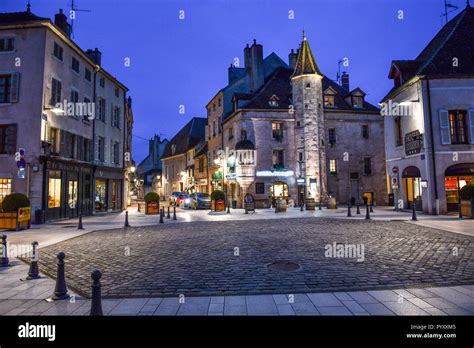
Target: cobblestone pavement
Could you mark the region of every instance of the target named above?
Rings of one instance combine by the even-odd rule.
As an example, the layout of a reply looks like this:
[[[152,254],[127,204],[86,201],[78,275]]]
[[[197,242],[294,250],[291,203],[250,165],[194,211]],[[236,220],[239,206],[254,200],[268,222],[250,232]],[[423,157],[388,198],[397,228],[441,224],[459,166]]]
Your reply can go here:
[[[90,292],[90,272],[98,266],[103,272],[102,280],[104,297],[162,297],[183,295],[188,296],[244,295],[367,290],[433,286],[447,286],[474,284],[474,237],[457,234],[395,221],[371,221],[313,218],[272,220],[215,222],[198,222],[115,229],[103,231],[97,231],[42,248],[40,254],[40,270],[54,276],[56,264],[56,254],[62,249],[66,254],[66,276],[69,287],[86,297]],[[364,245],[364,262],[359,262],[354,258],[325,258],[325,245],[335,243]],[[298,271],[286,272],[269,270],[266,266],[274,261],[292,261],[302,266]]]

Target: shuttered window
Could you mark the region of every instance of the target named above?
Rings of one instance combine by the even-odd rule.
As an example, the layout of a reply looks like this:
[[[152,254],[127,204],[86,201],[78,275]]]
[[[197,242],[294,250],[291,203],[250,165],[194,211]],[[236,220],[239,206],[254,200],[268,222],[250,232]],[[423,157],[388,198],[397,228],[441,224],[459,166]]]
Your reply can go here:
[[[449,115],[447,110],[439,110],[439,117],[440,129],[441,143],[444,144],[451,144],[450,126],[449,119]]]
[[[12,74],[8,74],[0,75],[0,103],[13,103],[18,101],[19,83],[19,75],[17,72]]]
[[[1,125],[0,128],[0,154],[14,154],[16,151],[17,128],[16,124],[12,124],[8,125]]]

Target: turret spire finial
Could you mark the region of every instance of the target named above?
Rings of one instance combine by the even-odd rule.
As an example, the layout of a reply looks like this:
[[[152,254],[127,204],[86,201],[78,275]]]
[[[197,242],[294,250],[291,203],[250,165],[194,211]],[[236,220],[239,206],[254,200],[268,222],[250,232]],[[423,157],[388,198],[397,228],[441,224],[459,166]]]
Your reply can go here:
[[[306,40],[306,36],[304,28],[302,32],[303,34],[303,40]]]
[[[30,12],[31,4],[30,5],[30,0],[28,0],[27,7],[27,12]]]

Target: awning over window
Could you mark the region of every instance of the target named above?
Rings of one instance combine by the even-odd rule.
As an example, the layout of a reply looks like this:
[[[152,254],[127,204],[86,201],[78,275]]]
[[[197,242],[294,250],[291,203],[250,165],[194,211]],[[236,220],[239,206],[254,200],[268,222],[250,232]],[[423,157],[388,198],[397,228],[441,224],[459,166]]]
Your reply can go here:
[[[462,175],[470,176],[474,176],[474,163],[461,163],[448,167],[445,172],[445,176],[464,176]]]
[[[412,178],[421,177],[421,175],[420,171],[417,167],[413,166],[409,166],[403,170],[402,177],[405,178]]]

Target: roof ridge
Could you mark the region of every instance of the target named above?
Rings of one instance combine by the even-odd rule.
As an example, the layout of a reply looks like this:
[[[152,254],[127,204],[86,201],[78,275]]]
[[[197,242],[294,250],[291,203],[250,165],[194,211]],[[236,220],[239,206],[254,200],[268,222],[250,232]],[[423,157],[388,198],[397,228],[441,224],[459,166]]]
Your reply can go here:
[[[440,51],[445,45],[449,40],[455,32],[464,18],[467,12],[466,8],[465,10],[460,13],[454,18],[452,20],[453,22],[456,17],[460,17],[457,21],[457,22],[443,41],[434,51],[421,65],[416,72],[415,75],[421,75],[422,71],[431,63]],[[436,37],[439,33],[440,32],[438,32],[426,47],[428,47],[431,43]]]

